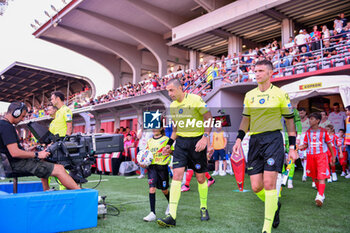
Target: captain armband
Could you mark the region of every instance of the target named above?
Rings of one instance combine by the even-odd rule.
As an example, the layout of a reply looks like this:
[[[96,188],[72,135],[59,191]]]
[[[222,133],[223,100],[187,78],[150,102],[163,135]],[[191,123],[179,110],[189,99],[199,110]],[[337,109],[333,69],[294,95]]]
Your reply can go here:
[[[237,138],[241,139],[241,142],[245,136],[246,133],[242,130],[240,130],[242,129],[238,130],[238,134],[236,140]]]
[[[175,141],[171,138],[170,137],[167,143],[167,145],[168,145],[172,146],[174,142]]]

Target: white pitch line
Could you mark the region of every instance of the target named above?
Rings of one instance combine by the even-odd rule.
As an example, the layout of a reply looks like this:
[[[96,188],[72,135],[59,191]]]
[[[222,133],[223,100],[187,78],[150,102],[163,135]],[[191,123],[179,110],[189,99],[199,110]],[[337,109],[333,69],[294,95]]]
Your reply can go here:
[[[100,180],[92,180],[90,181],[86,182],[88,183],[95,183],[100,181]],[[102,179],[101,178],[101,182],[104,181],[110,181],[107,179]]]
[[[125,177],[125,179],[134,179],[139,177],[137,176],[132,176],[128,177]]]
[[[86,182],[88,183],[96,183],[100,181],[100,180],[92,180],[90,181]],[[53,183],[53,182],[49,184],[51,185],[57,185],[59,184],[55,182]],[[110,181],[107,179],[102,179],[101,178],[101,182],[106,181]]]

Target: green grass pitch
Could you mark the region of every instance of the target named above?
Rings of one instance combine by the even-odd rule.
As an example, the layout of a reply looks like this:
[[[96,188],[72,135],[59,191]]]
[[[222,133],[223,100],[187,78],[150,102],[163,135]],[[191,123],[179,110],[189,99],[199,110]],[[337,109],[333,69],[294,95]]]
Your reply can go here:
[[[165,229],[160,227],[154,222],[149,223],[142,220],[149,213],[148,188],[147,179],[141,179],[119,176],[102,176],[103,182],[97,187],[99,195],[107,195],[106,202],[120,208],[120,216],[107,216],[106,219],[99,218],[97,228],[74,231],[83,233],[140,232],[154,233],[159,232],[184,232],[188,233],[201,232],[215,233],[234,232],[240,233],[261,232],[264,216],[264,205],[251,190],[249,177],[246,176],[244,188],[250,191],[242,193],[232,191],[238,189],[233,176],[228,175],[224,177],[216,176],[216,183],[209,188],[208,201],[208,208],[211,220],[207,222],[200,222],[199,201],[196,181],[193,176],[190,191],[181,194],[177,217],[177,227]],[[301,171],[296,171],[294,179],[294,189],[283,188],[281,200],[282,206],[280,216],[281,222],[278,228],[271,231],[274,232],[289,233],[298,232],[343,233],[350,232],[350,181],[338,175],[338,182],[327,184],[325,192],[326,197],[323,208],[316,207],[314,200],[317,192],[311,186],[311,178],[306,182],[301,182]],[[167,204],[166,200],[161,192],[157,189],[156,200],[156,211],[157,217],[163,217]],[[86,188],[93,187],[97,183],[88,183],[82,187]],[[89,180],[98,180],[100,175],[92,175]],[[36,178],[20,178],[20,180],[32,180]]]

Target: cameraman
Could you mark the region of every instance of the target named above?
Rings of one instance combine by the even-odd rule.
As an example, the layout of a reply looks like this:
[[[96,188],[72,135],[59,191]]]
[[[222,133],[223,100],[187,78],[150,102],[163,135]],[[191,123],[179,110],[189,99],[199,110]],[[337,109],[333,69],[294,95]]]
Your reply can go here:
[[[60,138],[61,137],[63,138],[68,135],[69,137],[72,133],[72,111],[65,105],[64,104],[64,95],[61,91],[56,91],[52,93],[51,98],[51,102],[53,106],[57,107],[57,111],[53,120],[50,125],[50,132],[55,135],[58,134]]]
[[[9,105],[6,115],[0,121],[0,152],[6,154],[7,157],[11,165],[13,172],[20,173],[29,173],[33,175],[46,180],[50,176],[56,176],[67,189],[81,189],[70,176],[66,172],[63,166],[61,165],[51,163],[41,160],[46,158],[50,153],[45,151],[35,152],[25,151],[20,144],[20,141],[14,126],[23,120],[27,112],[27,108],[25,104],[21,102],[14,102]],[[45,190],[48,190],[44,187]]]

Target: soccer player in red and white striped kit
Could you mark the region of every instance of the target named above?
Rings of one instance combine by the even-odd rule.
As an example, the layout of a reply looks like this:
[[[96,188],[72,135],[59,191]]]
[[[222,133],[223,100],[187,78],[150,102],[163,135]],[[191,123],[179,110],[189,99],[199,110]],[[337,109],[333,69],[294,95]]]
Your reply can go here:
[[[317,112],[310,114],[309,118],[310,124],[310,129],[306,133],[304,140],[304,145],[301,146],[300,149],[307,149],[307,175],[315,180],[316,185],[318,192],[315,199],[316,205],[322,207],[325,197],[324,193],[326,184],[326,179],[330,178],[330,171],[328,161],[327,148],[331,152],[332,158],[331,164],[333,165],[335,161],[335,157],[331,143],[331,139],[327,131],[323,128],[319,127],[319,123],[321,120],[321,114]]]
[[[339,151],[338,142],[339,138],[338,137],[335,133],[334,126],[330,124],[325,127],[330,137],[333,151],[334,154],[337,158]],[[328,180],[328,184],[329,183],[337,181],[337,177],[335,163],[332,164],[334,165],[330,165],[331,172],[331,176]],[[327,153],[329,161],[329,164],[331,164],[332,160],[331,153],[328,149]]]

